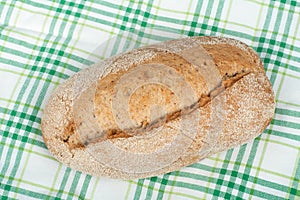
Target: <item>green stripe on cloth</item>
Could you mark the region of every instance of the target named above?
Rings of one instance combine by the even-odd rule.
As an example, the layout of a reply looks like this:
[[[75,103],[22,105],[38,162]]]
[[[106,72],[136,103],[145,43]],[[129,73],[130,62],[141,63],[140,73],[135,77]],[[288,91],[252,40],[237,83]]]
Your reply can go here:
[[[0,170],[0,193],[3,199],[170,199],[300,199],[300,91],[299,87],[300,81],[300,2],[292,0],[272,1],[249,0],[243,1],[234,0],[226,1],[199,1],[173,2],[165,0],[132,1],[127,0],[107,1],[73,1],[69,0],[51,1],[12,1],[0,2]],[[111,182],[107,179],[87,175],[67,167],[50,155],[43,141],[40,124],[46,101],[53,90],[66,79],[83,68],[110,56],[141,46],[165,40],[200,35],[214,35],[236,38],[250,45],[262,59],[266,73],[269,77],[276,95],[277,106],[271,125],[267,127],[264,133],[249,143],[212,156],[180,170],[155,177],[137,180]]]

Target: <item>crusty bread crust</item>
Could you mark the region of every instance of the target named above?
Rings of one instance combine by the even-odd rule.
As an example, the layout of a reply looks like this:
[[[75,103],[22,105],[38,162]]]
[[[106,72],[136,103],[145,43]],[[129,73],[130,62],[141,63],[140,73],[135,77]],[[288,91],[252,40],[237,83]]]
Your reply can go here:
[[[126,179],[140,178],[158,175],[179,169],[215,153],[243,144],[258,136],[266,127],[272,118],[275,106],[274,96],[271,85],[264,72],[263,65],[256,53],[249,47],[243,43],[233,39],[216,37],[194,37],[170,41],[131,51],[108,59],[81,71],[69,79],[54,92],[47,103],[42,120],[42,131],[44,140],[49,150],[58,160],[75,169],[92,175]],[[140,163],[140,169],[137,165],[136,171],[130,171],[130,163],[126,164],[126,157],[124,162],[124,156],[116,159],[120,161],[120,166],[113,167],[92,155],[87,146],[82,143],[81,136],[74,121],[74,101],[80,105],[86,104],[90,94],[97,94],[94,98],[96,114],[95,124],[99,124],[106,130],[113,130],[116,125],[110,117],[109,109],[106,105],[110,105],[113,92],[111,88],[111,82],[117,75],[121,76],[139,64],[155,62],[164,63],[174,66],[175,70],[179,65],[184,69],[191,69],[192,64],[180,58],[171,61],[162,58],[175,57],[177,53],[201,45],[209,55],[218,69],[221,80],[221,90],[208,88],[205,83],[205,79],[199,74],[189,79],[188,74],[181,70],[179,74],[185,76],[197,89],[196,98],[209,97],[196,108],[200,115],[197,131],[189,147],[170,164],[153,171],[143,171],[145,163]],[[159,148],[174,139],[174,135],[169,127],[178,125],[180,116],[170,121],[168,126],[164,126],[159,133],[150,137],[131,137],[119,131],[116,137],[107,138],[108,142],[120,148],[126,149],[128,153],[133,152],[146,153],[154,149]],[[133,116],[137,123],[148,120],[145,124],[150,123],[148,115],[140,111],[142,91],[141,94],[134,96],[131,105],[131,111],[137,115]],[[145,87],[143,91],[148,91],[145,99],[154,98],[155,87],[149,86],[149,88]],[[170,91],[160,88],[164,97],[174,99]],[[179,107],[174,107],[170,104],[168,112],[173,113]],[[119,156],[106,149],[108,156]],[[151,160],[151,162],[163,162],[163,160]],[[102,100],[106,94],[108,101]],[[219,109],[213,105],[222,105]],[[85,109],[77,111],[84,113]],[[216,116],[212,117],[212,108],[213,112]]]

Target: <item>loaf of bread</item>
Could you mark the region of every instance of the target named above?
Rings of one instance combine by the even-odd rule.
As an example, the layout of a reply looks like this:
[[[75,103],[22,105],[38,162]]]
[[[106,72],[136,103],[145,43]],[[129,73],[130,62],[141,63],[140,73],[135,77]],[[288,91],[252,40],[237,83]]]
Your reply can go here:
[[[44,140],[50,152],[61,162],[75,169],[91,175],[125,179],[143,178],[158,175],[179,169],[196,162],[208,156],[237,146],[248,142],[261,134],[270,122],[274,113],[275,103],[271,85],[264,71],[263,65],[256,53],[249,47],[243,43],[233,39],[217,37],[191,37],[161,43],[140,48],[112,57],[79,72],[60,85],[52,95],[46,105],[42,120],[42,131]]]

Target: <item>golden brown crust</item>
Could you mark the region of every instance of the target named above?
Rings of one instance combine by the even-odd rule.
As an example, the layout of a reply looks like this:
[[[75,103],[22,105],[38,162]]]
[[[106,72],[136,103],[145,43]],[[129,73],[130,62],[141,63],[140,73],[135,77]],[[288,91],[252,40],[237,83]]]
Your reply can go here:
[[[218,134],[218,138],[214,143],[213,149],[208,150],[207,155],[224,150],[246,142],[255,137],[263,131],[269,123],[274,111],[274,98],[271,85],[264,73],[262,63],[254,51],[242,43],[232,39],[228,39],[212,37],[194,37],[190,43],[167,42],[167,47],[157,46],[161,48],[168,48],[175,52],[197,42],[209,53],[216,65],[222,77],[222,85],[228,89],[216,90],[210,94],[204,84],[196,84],[203,81],[201,75],[196,72],[190,63],[171,53],[153,53],[143,49],[134,51],[106,61],[106,64],[115,68],[106,71],[106,77],[99,80],[96,100],[98,107],[98,122],[108,126],[104,129],[109,131],[108,139],[113,138],[112,143],[129,151],[147,151],[156,140],[162,141],[157,147],[174,136],[169,135],[170,131],[167,126],[162,130],[166,131],[158,138],[151,138],[145,145],[135,146],[137,138],[118,132],[109,116],[107,120],[103,119],[110,115],[108,108],[106,115],[101,115],[111,102],[111,83],[120,75],[136,65],[154,61],[171,65],[197,88],[197,96],[199,103],[200,116],[198,132],[189,149],[177,161],[166,167],[152,172],[142,173],[130,173],[111,168],[101,163],[88,152],[80,142],[79,136],[73,125],[72,101],[76,98],[72,89],[79,75],[74,76],[60,87],[52,96],[46,107],[42,122],[42,129],[44,141],[53,155],[62,162],[76,169],[93,175],[127,179],[138,178],[156,175],[171,171],[195,162],[203,157],[198,153],[204,148],[206,143],[210,142],[207,138],[208,133],[211,129],[211,125],[218,121],[211,122],[210,105],[218,101],[226,101],[224,110],[225,122],[222,133]],[[178,109],[178,105],[174,106],[174,95],[166,88],[148,85],[140,90],[140,94],[133,97],[130,110],[136,114],[133,118],[144,127],[151,123],[149,114],[139,111],[143,103],[149,111],[149,97],[153,97],[156,88],[165,99],[164,104],[170,105],[168,112],[172,113]],[[130,65],[125,65],[121,61],[134,57],[140,54],[144,56]],[[92,68],[79,72],[83,76],[88,76],[88,70],[96,70]],[[189,74],[196,74],[195,78],[189,78]],[[181,115],[177,115],[171,119],[175,121]],[[188,70],[182,72],[183,66]],[[155,103],[161,103],[154,98]],[[116,72],[109,72],[118,68]],[[148,91],[145,95],[142,91]],[[108,99],[103,99],[104,95]]]

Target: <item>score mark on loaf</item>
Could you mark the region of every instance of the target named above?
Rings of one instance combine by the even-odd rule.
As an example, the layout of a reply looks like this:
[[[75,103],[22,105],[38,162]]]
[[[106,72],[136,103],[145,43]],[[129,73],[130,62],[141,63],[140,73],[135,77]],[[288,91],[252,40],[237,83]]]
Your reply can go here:
[[[79,72],[67,80],[54,91],[47,103],[42,120],[42,131],[44,140],[50,152],[61,162],[75,169],[92,175],[126,179],[143,178],[157,175],[176,170],[200,160],[215,153],[229,149],[248,142],[261,134],[270,122],[274,113],[275,105],[274,96],[271,85],[264,71],[263,65],[256,53],[249,47],[243,43],[233,39],[217,37],[191,37],[182,39],[174,40],[136,49],[105,60]]]

